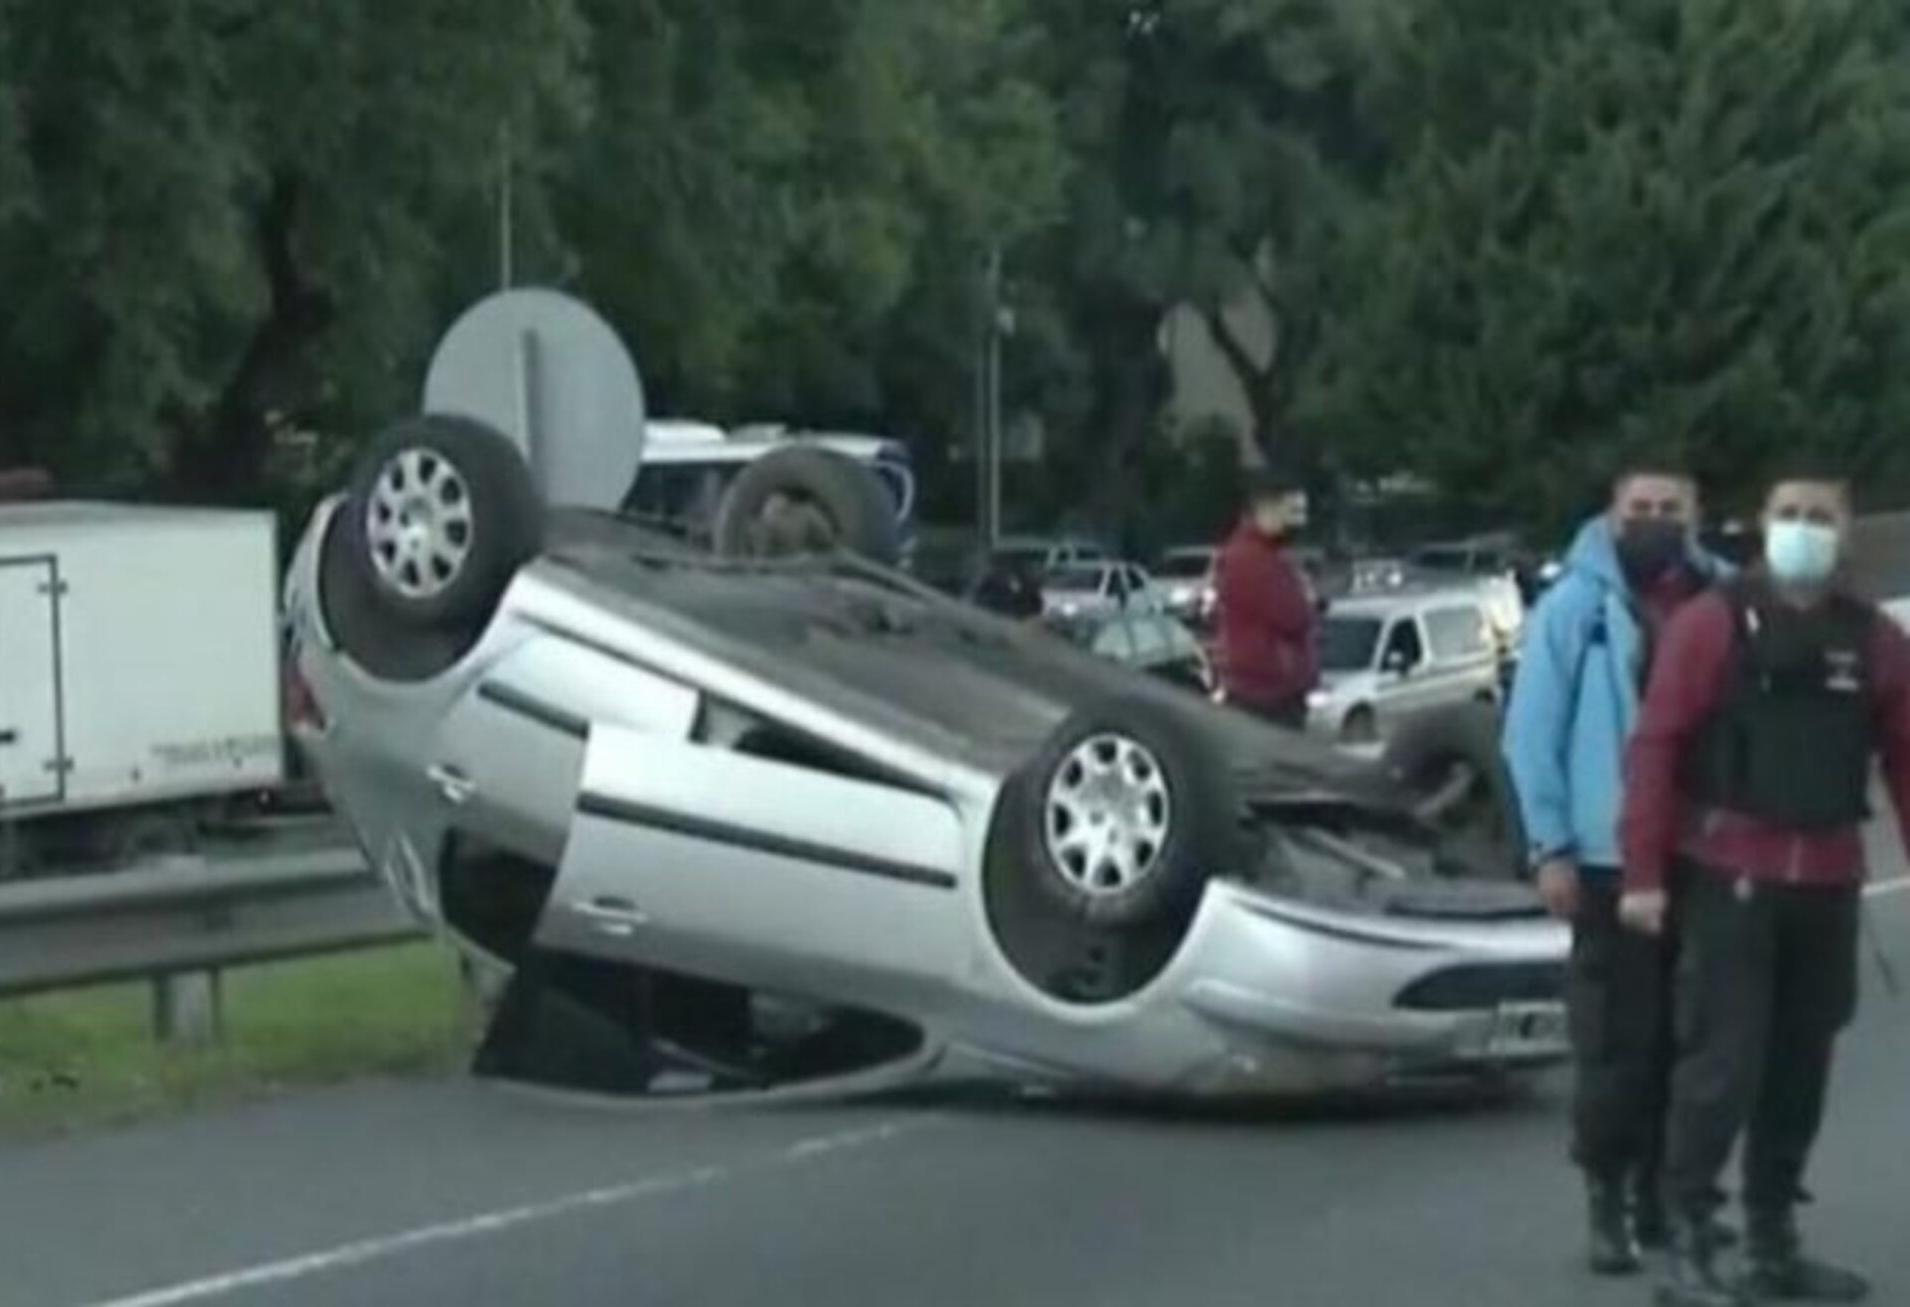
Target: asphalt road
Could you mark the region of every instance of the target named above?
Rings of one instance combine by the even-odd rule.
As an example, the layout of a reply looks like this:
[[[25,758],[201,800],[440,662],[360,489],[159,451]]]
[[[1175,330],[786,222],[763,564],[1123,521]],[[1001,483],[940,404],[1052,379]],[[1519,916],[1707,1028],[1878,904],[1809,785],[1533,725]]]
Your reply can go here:
[[[950,1101],[830,1108],[605,1110],[460,1081],[352,1087],[101,1135],[0,1150],[0,1303],[37,1307],[241,1307],[619,1304],[989,1307],[1364,1307],[1591,1307],[1649,1301],[1647,1284],[1596,1285],[1577,1269],[1578,1193],[1562,1159],[1562,1083],[1512,1102],[1221,1113]],[[1910,1302],[1910,1111],[1910,995],[1893,1000],[1867,963],[1865,1009],[1845,1048],[1809,1219],[1825,1247],[1879,1277],[1879,1302]],[[1910,977],[1910,892],[1873,899],[1878,936]]]

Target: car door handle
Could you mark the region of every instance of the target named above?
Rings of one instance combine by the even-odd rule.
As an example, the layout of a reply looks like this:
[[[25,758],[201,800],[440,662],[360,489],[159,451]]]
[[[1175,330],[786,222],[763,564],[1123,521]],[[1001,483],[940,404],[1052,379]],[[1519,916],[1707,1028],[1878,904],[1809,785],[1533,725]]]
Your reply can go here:
[[[461,807],[475,795],[478,787],[461,770],[448,764],[439,763],[428,769],[427,776],[438,789],[445,802]]]
[[[17,744],[19,738],[17,729],[13,728],[0,729],[0,747],[9,746]]]
[[[589,899],[572,901],[571,907],[576,914],[590,921],[606,934],[626,938],[635,933],[637,928],[648,923],[649,917],[630,900],[616,896],[597,896]]]

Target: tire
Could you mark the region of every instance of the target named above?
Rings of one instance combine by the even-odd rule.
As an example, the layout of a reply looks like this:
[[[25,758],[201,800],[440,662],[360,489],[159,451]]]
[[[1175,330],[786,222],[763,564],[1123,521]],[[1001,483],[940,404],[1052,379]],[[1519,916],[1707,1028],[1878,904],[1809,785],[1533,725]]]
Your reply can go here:
[[[1376,715],[1370,706],[1360,705],[1352,709],[1343,721],[1340,732],[1341,743],[1349,745],[1369,745],[1378,742],[1379,733]]]
[[[1390,738],[1381,761],[1389,779],[1400,788],[1441,839],[1444,864],[1456,873],[1492,879],[1518,879],[1526,876],[1525,842],[1514,789],[1500,751],[1499,713],[1494,705],[1469,701],[1409,719]]]
[[[901,555],[900,527],[887,491],[873,471],[832,450],[811,446],[794,446],[773,451],[751,462],[731,481],[716,509],[711,539],[717,554],[732,558],[764,558],[844,550],[885,565],[897,565]]]
[[[518,568],[535,556],[543,544],[544,510],[529,469],[513,443],[492,428],[474,420],[445,415],[428,415],[399,422],[376,438],[359,461],[344,511],[344,544],[352,564],[377,606],[411,629],[428,630],[469,627],[486,621]]]
[[[1120,698],[1079,711],[1064,722],[1016,781],[1018,802],[1004,806],[1005,818],[1019,826],[1005,845],[1048,902],[1070,916],[1105,928],[1132,929],[1151,927],[1190,912],[1211,874],[1237,866],[1241,850],[1240,806],[1231,770],[1198,731],[1154,700]],[[1121,777],[1120,789],[1101,791],[1094,783],[1097,773]],[[1089,830],[1110,830],[1105,843],[1089,842]]]

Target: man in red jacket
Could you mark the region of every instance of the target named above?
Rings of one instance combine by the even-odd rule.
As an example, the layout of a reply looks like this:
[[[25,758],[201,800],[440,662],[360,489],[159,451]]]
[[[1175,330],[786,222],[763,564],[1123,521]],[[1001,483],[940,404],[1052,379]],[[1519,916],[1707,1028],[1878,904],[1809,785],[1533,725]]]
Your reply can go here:
[[[1226,701],[1296,731],[1306,725],[1309,694],[1318,682],[1317,614],[1308,585],[1286,544],[1306,525],[1308,504],[1304,492],[1295,480],[1273,473],[1260,473],[1252,480],[1243,517],[1222,547],[1216,563],[1216,595],[1221,677]]]
[[[1689,603],[1668,625],[1630,748],[1621,841],[1625,865],[1620,917],[1635,930],[1676,930],[1680,948],[1675,997],[1676,1053],[1663,1175],[1674,1224],[1672,1256],[1657,1301],[1665,1307],[1734,1307],[1746,1299],[1853,1302],[1868,1296],[1862,1277],[1804,1256],[1793,1214],[1823,1113],[1835,1041],[1854,1014],[1869,767],[1880,756],[1906,845],[1910,848],[1910,638],[1876,607],[1849,596],[1838,582],[1852,518],[1847,481],[1810,471],[1779,480],[1766,498],[1764,560],[1744,575]],[[1710,1230],[1720,1176],[1740,1134],[1749,1273],[1742,1287],[1719,1278]]]

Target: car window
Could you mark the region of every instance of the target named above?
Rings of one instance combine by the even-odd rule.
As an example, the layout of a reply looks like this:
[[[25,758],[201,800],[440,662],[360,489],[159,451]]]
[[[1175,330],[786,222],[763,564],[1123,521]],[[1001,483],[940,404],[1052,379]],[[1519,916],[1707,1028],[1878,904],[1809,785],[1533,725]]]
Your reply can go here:
[[[1048,578],[1048,584],[1056,590],[1098,592],[1107,580],[1102,569],[1079,567],[1065,567],[1054,570]]]
[[[1469,604],[1435,609],[1427,614],[1425,623],[1433,657],[1440,661],[1458,661],[1479,656],[1489,651],[1489,639],[1484,613],[1478,608]]]
[[[1331,672],[1363,671],[1372,668],[1382,628],[1382,621],[1376,617],[1329,615],[1321,625],[1321,665],[1323,670]]]
[[[1137,592],[1143,591],[1146,587],[1146,576],[1137,568],[1129,567],[1124,570],[1127,585],[1130,591]]]
[[[1395,620],[1388,632],[1383,656],[1387,661],[1409,670],[1420,665],[1424,659],[1424,650],[1416,619],[1408,617]]]

